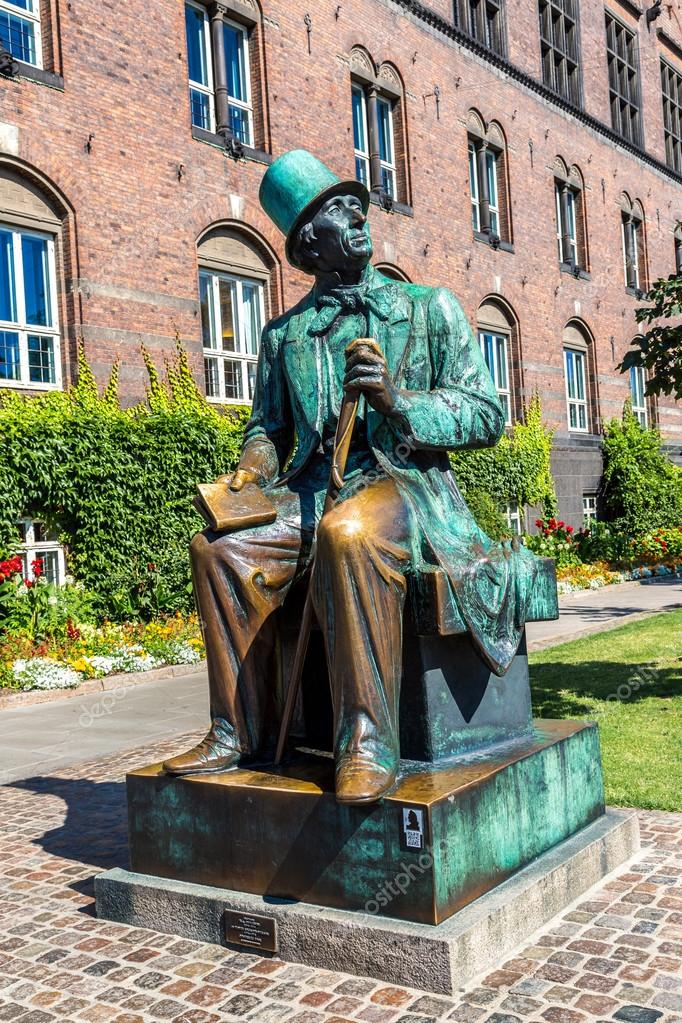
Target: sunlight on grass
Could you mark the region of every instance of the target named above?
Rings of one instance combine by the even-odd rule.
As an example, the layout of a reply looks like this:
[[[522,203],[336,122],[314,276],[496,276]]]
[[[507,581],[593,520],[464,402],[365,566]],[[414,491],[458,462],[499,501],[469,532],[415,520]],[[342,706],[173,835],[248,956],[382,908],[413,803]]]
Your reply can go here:
[[[682,610],[663,614],[607,632],[538,652],[530,656],[534,711],[537,717],[587,719],[599,724],[604,767],[607,802],[613,805],[682,811]]]

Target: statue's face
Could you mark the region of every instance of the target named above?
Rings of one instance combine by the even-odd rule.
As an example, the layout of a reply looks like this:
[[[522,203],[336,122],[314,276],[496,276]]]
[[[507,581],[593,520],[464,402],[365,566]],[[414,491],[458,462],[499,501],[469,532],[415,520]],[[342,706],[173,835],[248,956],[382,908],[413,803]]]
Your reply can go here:
[[[327,199],[316,213],[310,223],[314,240],[310,244],[311,261],[316,272],[346,271],[364,268],[372,257],[373,249],[366,217],[363,211],[360,199],[353,195],[341,195]]]

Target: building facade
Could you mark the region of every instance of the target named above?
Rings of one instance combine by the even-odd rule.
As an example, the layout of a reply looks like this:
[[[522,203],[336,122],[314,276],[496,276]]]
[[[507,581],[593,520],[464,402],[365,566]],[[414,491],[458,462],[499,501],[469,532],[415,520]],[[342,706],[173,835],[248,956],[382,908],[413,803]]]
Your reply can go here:
[[[132,403],[145,394],[141,342],[160,365],[179,337],[188,350],[197,381],[213,401],[244,403],[250,397],[262,323],[300,298],[310,281],[285,263],[282,238],[260,209],[257,190],[269,161],[290,148],[307,147],[344,177],[360,177],[372,190],[371,222],[376,264],[395,277],[453,289],[478,335],[511,425],[523,416],[524,403],[539,390],[546,421],[556,429],[554,465],[562,516],[577,526],[594,511],[601,471],[600,435],[604,421],[620,414],[628,394],[641,421],[661,426],[674,457],[682,447],[682,410],[673,401],[644,399],[644,377],[615,371],[637,330],[633,312],[651,281],[682,268],[682,24],[675,5],[622,0],[334,0],[321,6],[281,0],[158,0],[153,9],[141,0],[0,0],[0,385],[31,392],[66,386],[72,378],[79,338],[101,382],[120,358],[122,398]]]

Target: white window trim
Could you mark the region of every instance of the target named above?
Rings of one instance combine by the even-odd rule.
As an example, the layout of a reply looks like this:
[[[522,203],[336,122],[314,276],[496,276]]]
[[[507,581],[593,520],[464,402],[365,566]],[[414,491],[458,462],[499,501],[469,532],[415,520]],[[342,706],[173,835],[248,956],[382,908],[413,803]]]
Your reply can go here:
[[[525,531],[525,508],[521,506],[516,502],[510,502],[505,509],[505,513],[508,525],[514,536],[521,536]]]
[[[500,218],[499,199],[498,161],[496,152],[488,148],[486,152],[486,172],[488,173],[492,161],[493,171],[492,178],[494,185],[495,200],[493,203],[493,195],[490,186],[490,175],[489,178],[489,205],[490,227],[492,234],[499,236]],[[493,220],[495,220],[496,227],[493,229]]]
[[[242,38],[242,48],[244,67],[244,82],[247,101],[241,101],[228,94],[228,107],[235,107],[246,112],[247,117],[248,137],[242,144],[249,146],[253,146],[253,109],[251,85],[251,79],[249,45],[249,32],[243,25],[225,18],[224,23],[239,32]]]
[[[55,253],[55,236],[47,233],[31,230],[8,223],[0,223],[0,228],[12,233],[13,244],[14,282],[17,322],[0,320],[0,330],[19,334],[20,358],[20,380],[0,379],[0,387],[39,391],[62,390],[61,343]],[[21,247],[21,236],[35,237],[47,241],[49,287],[50,291],[52,327],[43,327],[26,323],[23,269],[23,259]],[[28,335],[37,335],[51,337],[54,348],[54,357],[55,379],[54,383],[34,382],[29,381]]]
[[[20,547],[20,556],[25,559],[26,567],[24,577],[30,581],[34,581],[35,577],[32,562],[41,558],[44,553],[56,553],[58,562],[57,579],[57,585],[64,585],[66,577],[66,564],[64,547],[57,541],[36,541],[35,534],[35,525],[36,521],[31,518],[25,517],[19,520],[19,525],[23,527],[25,538]]]
[[[472,223],[475,231],[480,232],[480,193],[478,175],[478,165],[476,148],[474,142],[470,140],[468,144],[469,168],[469,173],[472,213]]]
[[[592,522],[598,521],[597,506],[597,495],[586,493],[582,495],[583,515],[583,525],[587,526]]]
[[[572,348],[564,345],[564,368],[565,390],[567,406],[567,421],[569,432],[589,433],[590,426],[588,402],[587,365],[587,352],[583,349]],[[567,358],[569,351],[574,356],[580,356],[582,360],[583,382],[585,396],[583,399],[571,397],[569,393],[569,378],[567,362]],[[579,408],[584,408],[585,414],[585,427],[571,425],[570,414],[571,405],[577,409],[576,422],[580,422]]]
[[[34,42],[36,61],[32,65],[42,70],[43,66],[42,41],[42,34],[40,18],[40,7],[39,0],[31,0],[32,11],[28,11],[13,4],[8,0],[0,0],[0,10],[3,10],[24,21],[30,22],[34,27]]]
[[[645,393],[646,383],[646,374],[644,368],[640,366],[630,367],[630,389],[633,413],[636,417],[643,428],[647,429],[649,424],[649,416]],[[639,377],[639,385],[641,389],[642,400],[642,404],[636,404],[638,395],[635,392],[633,385],[635,377]]]
[[[479,343],[485,362],[485,344],[484,335],[490,335],[497,343],[498,339],[503,340],[507,388],[501,387],[499,382],[500,378],[498,351],[498,343],[493,344],[493,367],[491,374],[498,396],[505,398],[503,405],[506,411],[505,420],[505,426],[512,426],[512,405],[510,363],[509,359],[510,339],[509,334],[503,332],[498,329],[479,327]]]
[[[248,365],[257,366],[258,355],[247,354],[241,350],[243,342],[242,333],[246,307],[243,297],[242,284],[257,285],[259,300],[261,325],[265,324],[265,285],[263,279],[251,278],[206,267],[200,267],[200,276],[209,276],[211,284],[212,315],[216,340],[222,335],[222,324],[220,307],[219,284],[220,278],[237,284],[236,346],[238,350],[234,352],[225,352],[218,348],[203,347],[204,360],[209,358],[240,363],[242,377],[242,391],[244,399],[226,397],[224,393],[224,375],[219,375],[219,385],[222,393],[218,396],[206,396],[208,401],[215,404],[251,405],[253,401],[249,398]],[[260,336],[257,341],[260,347]]]
[[[192,8],[201,14],[203,27],[208,85],[197,82],[188,76],[190,92],[190,119],[191,115],[191,91],[197,91],[208,97],[209,111],[209,126],[207,130],[214,133],[216,128],[215,115],[215,90],[213,74],[213,54],[209,20],[206,9],[200,4],[186,0],[185,6]]]
[[[384,105],[388,111],[388,126],[390,147],[390,151],[393,157],[393,162],[380,160],[380,164],[382,171],[388,172],[391,185],[389,193],[393,199],[397,198],[396,172],[395,155],[395,140],[394,129],[393,106],[393,102],[384,96],[378,96],[378,103]]]
[[[362,85],[353,82],[352,87],[352,93],[360,96],[361,106],[361,114],[366,150],[359,149],[355,144],[354,138],[354,154],[356,161],[360,161],[365,168],[366,180],[366,187],[371,189],[371,172],[369,152],[369,126],[367,112],[367,106],[365,90]]]

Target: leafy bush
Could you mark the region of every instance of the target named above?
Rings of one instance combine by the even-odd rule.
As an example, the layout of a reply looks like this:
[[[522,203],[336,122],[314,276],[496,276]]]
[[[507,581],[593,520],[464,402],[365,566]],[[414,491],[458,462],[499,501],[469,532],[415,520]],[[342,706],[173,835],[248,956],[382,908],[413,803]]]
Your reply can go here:
[[[555,515],[558,507],[550,463],[553,432],[543,424],[541,400],[535,393],[525,411],[525,422],[515,424],[509,434],[505,434],[495,448],[459,451],[451,454],[450,459],[461,490],[469,503],[471,494],[488,494],[497,508],[504,507],[515,501],[521,508],[525,505],[541,506],[547,516]]]
[[[662,449],[662,441],[659,431],[652,429],[644,429],[632,412],[631,405],[627,401],[622,420],[611,420],[606,426],[603,444],[604,458],[603,501],[607,516],[615,530],[631,537],[642,535],[659,528],[678,527],[682,522],[682,471],[668,459]]]
[[[615,564],[632,561],[632,542],[630,536],[616,529],[609,523],[598,521],[591,523],[589,527],[582,528],[575,533],[574,540],[581,561],[585,563],[595,563],[600,562]]]
[[[120,408],[117,392],[118,366],[114,367],[110,383],[101,397],[81,349],[77,384],[67,393],[53,393],[29,398],[5,391],[0,398],[0,554],[14,554],[17,542],[16,520],[27,513],[55,525],[68,551],[71,572],[97,596],[97,611],[121,619],[189,608],[191,601],[188,548],[191,537],[203,524],[191,505],[197,482],[207,482],[236,466],[248,410],[240,407],[225,412],[210,405],[195,387],[184,351],[180,347],[174,359],[166,364],[166,381],[161,381],[147,353],[143,351],[149,377],[147,402],[126,411]]]
[[[635,539],[631,544],[631,555],[635,560],[655,564],[668,561],[677,561],[682,560],[682,526],[672,529],[660,529]]]
[[[493,540],[498,540],[509,537],[511,533],[507,519],[489,493],[479,490],[471,490],[466,493],[467,504],[479,527]]]

